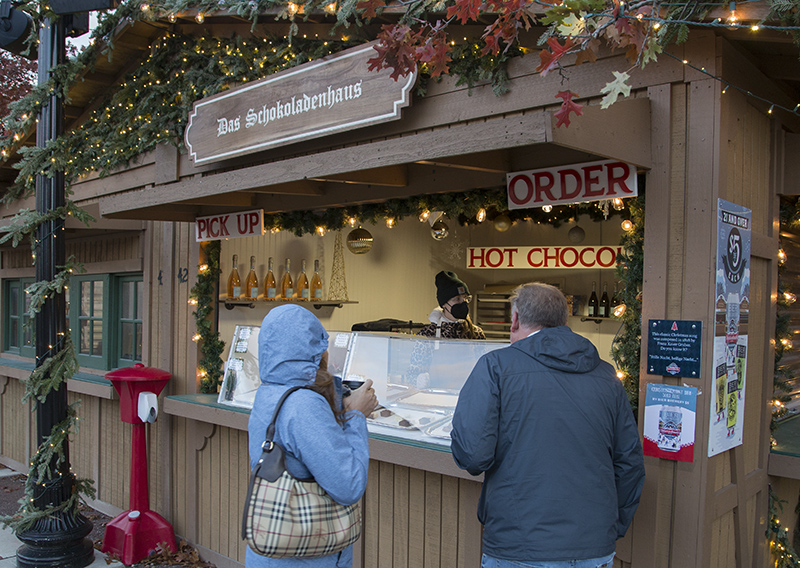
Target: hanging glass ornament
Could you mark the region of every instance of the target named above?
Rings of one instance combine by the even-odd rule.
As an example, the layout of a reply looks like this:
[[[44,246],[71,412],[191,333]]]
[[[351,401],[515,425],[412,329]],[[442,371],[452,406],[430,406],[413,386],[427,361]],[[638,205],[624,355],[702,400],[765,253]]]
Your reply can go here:
[[[569,240],[573,243],[578,243],[582,242],[585,238],[585,230],[577,225],[569,229],[568,236]]]
[[[614,210],[619,211],[623,210],[625,206],[623,201],[622,198],[617,197],[612,200],[612,205],[614,209]]]
[[[496,230],[500,232],[504,232],[508,230],[511,226],[512,222],[508,216],[504,214],[495,217],[493,222]]]
[[[348,234],[347,241],[347,247],[350,252],[354,254],[365,254],[370,251],[373,245],[373,237],[370,232],[360,226]]]
[[[448,237],[449,233],[449,228],[447,224],[443,221],[439,219],[432,225],[430,230],[432,238],[439,241],[443,240]]]

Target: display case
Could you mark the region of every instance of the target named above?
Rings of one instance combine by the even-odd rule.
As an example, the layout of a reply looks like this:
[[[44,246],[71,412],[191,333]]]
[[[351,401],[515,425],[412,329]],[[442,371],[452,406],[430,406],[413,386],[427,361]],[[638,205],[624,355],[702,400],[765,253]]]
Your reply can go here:
[[[375,435],[449,447],[452,416],[460,390],[478,359],[487,352],[510,345],[507,341],[440,339],[392,333],[343,332],[331,331],[329,341],[329,371],[349,383],[359,383],[371,378],[380,406],[367,418],[369,432]],[[231,346],[218,403],[248,408],[252,406],[259,383],[257,349],[259,328],[254,326],[237,326]]]

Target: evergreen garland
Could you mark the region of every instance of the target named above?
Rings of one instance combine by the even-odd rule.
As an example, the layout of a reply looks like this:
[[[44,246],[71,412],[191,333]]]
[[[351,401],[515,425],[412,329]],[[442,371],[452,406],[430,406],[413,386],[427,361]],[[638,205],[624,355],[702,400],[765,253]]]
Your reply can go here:
[[[782,526],[778,517],[778,512],[783,510],[783,505],[786,501],[778,499],[770,485],[769,490],[769,520],[766,535],[770,540],[770,551],[775,562],[774,568],[800,568],[800,556],[795,550],[790,541],[787,529]]]
[[[618,259],[616,274],[625,285],[620,294],[620,300],[627,307],[621,318],[623,326],[612,342],[611,353],[624,385],[635,416],[638,416],[641,345],[641,327],[643,270],[644,250],[644,195],[629,200],[631,229],[622,235],[621,244],[624,252]]]
[[[219,261],[221,246],[221,241],[212,241],[203,244],[202,248],[205,258],[205,263],[200,265],[197,281],[190,293],[190,302],[197,306],[194,312],[196,327],[195,339],[200,345],[201,357],[198,363],[198,376],[201,380],[200,393],[216,393],[221,382],[223,362],[221,357],[224,349],[224,345],[214,324],[213,317],[215,313],[218,294],[217,288],[221,272]]]

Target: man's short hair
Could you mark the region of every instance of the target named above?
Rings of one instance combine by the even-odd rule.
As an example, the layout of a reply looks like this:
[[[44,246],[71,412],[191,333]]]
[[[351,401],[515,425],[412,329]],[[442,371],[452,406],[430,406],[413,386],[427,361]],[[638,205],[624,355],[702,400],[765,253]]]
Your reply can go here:
[[[512,308],[518,315],[520,324],[526,327],[540,327],[549,328],[567,325],[568,307],[564,294],[557,287],[539,282],[531,282],[518,287],[513,291],[510,301]]]

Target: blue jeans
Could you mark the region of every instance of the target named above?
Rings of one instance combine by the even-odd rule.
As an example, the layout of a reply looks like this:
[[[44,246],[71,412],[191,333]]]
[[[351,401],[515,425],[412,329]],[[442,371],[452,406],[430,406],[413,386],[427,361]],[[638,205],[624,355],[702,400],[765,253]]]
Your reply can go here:
[[[590,559],[561,561],[532,561],[528,562],[520,561],[495,559],[484,554],[482,555],[481,568],[612,568],[615,552],[610,555],[603,557]]]

